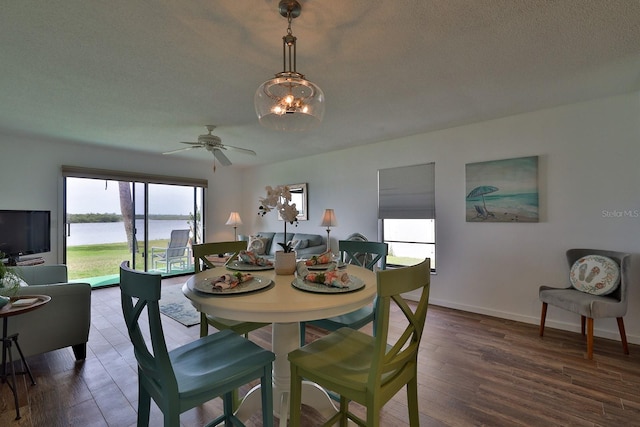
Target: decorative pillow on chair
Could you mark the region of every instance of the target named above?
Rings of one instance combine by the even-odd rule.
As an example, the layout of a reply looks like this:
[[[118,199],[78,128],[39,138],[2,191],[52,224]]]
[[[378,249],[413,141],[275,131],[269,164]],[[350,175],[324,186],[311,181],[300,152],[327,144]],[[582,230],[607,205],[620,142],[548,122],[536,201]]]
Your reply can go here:
[[[266,244],[267,238],[262,237],[258,236],[250,236],[247,247],[247,251],[251,251],[259,255],[265,255]]]
[[[610,258],[599,255],[587,255],[577,260],[570,269],[570,280],[573,287],[580,291],[596,295],[606,295],[616,290],[620,283],[620,270],[616,261]]]

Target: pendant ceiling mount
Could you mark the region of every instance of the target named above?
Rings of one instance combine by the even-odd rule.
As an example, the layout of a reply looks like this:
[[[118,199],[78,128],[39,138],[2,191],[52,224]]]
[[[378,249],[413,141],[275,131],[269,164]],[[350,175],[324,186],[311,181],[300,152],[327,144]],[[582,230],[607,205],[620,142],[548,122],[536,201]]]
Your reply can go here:
[[[290,15],[292,19],[299,17],[301,12],[301,6],[297,0],[283,0],[279,2],[279,9],[280,15],[287,19]]]
[[[296,0],[281,0],[279,4],[279,13],[288,20],[287,34],[283,38],[283,71],[275,74],[275,77],[265,82],[257,89],[254,99],[254,103],[257,115],[261,124],[274,130],[287,131],[304,131],[316,126],[323,120],[325,106],[324,92],[314,83],[306,79],[304,75],[298,72],[296,66],[296,43],[297,39],[292,33],[291,26],[292,20],[300,16],[301,12],[301,4]]]

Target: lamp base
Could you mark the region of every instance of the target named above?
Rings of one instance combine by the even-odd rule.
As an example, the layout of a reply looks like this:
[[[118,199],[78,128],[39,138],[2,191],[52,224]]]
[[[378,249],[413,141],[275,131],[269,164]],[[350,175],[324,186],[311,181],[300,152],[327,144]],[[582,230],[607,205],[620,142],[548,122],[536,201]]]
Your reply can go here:
[[[327,228],[327,251],[331,251],[330,236],[330,230],[331,229]]]

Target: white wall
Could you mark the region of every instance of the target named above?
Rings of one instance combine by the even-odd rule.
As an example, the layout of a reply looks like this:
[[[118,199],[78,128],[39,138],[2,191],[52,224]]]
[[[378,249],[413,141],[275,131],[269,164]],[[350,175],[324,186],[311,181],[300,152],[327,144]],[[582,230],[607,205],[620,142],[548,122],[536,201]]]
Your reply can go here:
[[[640,93],[627,95],[556,108],[434,132],[257,168],[247,172],[244,189],[245,199],[255,203],[248,207],[257,213],[257,201],[266,185],[308,182],[309,221],[302,221],[298,227],[301,232],[325,233],[319,223],[324,208],[334,208],[340,225],[331,231],[334,249],[337,239],[344,238],[353,232],[360,232],[372,240],[377,238],[377,169],[435,161],[437,222],[437,274],[432,277],[431,303],[535,324],[539,323],[541,305],[537,296],[539,284],[568,286],[568,267],[563,253],[569,248],[581,247],[640,252],[640,217],[605,218],[603,211],[640,211],[639,187],[640,183]],[[476,162],[539,155],[540,223],[465,223],[465,164]],[[630,291],[629,311],[624,320],[630,342],[640,343],[640,280]],[[574,330],[580,330],[577,316],[549,307],[546,326]],[[268,215],[263,218],[256,217],[245,232],[282,229],[282,223]],[[595,322],[596,335],[619,339],[616,321],[607,319]],[[252,214],[245,211],[243,218]]]
[[[173,157],[126,152],[65,143],[0,135],[0,209],[52,209],[55,218],[61,211],[61,164],[209,179],[207,240],[232,239],[234,229],[224,225],[230,211],[240,211],[244,223],[237,232],[246,234],[261,230],[281,231],[284,224],[272,213],[264,217],[257,216],[258,198],[264,195],[264,185],[308,182],[309,220],[301,222],[295,231],[325,234],[319,220],[325,208],[335,208],[339,224],[331,233],[334,249],[336,240],[358,231],[372,240],[377,238],[377,169],[430,162],[436,163],[437,242],[437,274],[432,277],[431,303],[537,324],[541,313],[537,293],[540,284],[566,286],[568,272],[563,252],[570,247],[590,247],[640,253],[640,218],[603,216],[603,211],[640,210],[638,187],[640,183],[640,92],[504,118],[251,169],[219,168],[213,175],[210,160],[191,161]],[[465,164],[476,162],[539,155],[541,222],[533,224],[491,223],[465,223]],[[629,342],[640,343],[640,283],[630,289],[629,311],[625,319]],[[574,316],[550,307],[547,322],[549,326],[579,331],[579,320]],[[596,335],[619,340],[615,320],[596,321]],[[58,262],[62,257],[57,250],[45,256],[48,262]],[[55,236],[54,245],[60,245],[61,236]]]

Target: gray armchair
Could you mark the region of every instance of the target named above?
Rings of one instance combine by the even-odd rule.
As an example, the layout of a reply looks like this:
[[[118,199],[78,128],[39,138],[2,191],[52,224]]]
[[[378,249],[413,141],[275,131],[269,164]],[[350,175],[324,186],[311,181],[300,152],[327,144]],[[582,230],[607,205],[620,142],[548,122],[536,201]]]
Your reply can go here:
[[[587,346],[587,355],[590,360],[593,356],[593,332],[594,318],[616,318],[621,338],[624,353],[629,354],[628,344],[624,327],[623,317],[626,313],[628,288],[636,278],[631,276],[633,271],[631,262],[632,258],[630,254],[614,251],[590,249],[571,249],[566,252],[567,261],[570,269],[576,261],[587,255],[599,255],[614,259],[620,268],[620,284],[615,291],[607,295],[595,295],[583,292],[571,287],[565,288],[556,288],[542,285],[539,289],[539,298],[542,303],[542,309],[539,334],[543,337],[547,308],[550,305],[579,314],[581,318],[581,333],[585,336],[585,320],[586,322]]]
[[[77,360],[86,359],[86,344],[88,340],[91,320],[91,286],[87,283],[67,283],[67,266],[61,265],[39,265],[33,266],[11,267],[28,285],[20,288],[17,295],[47,295],[51,297],[51,301],[42,307],[32,311],[9,318],[8,325],[8,335],[19,333],[19,343],[25,357],[71,346]]]

